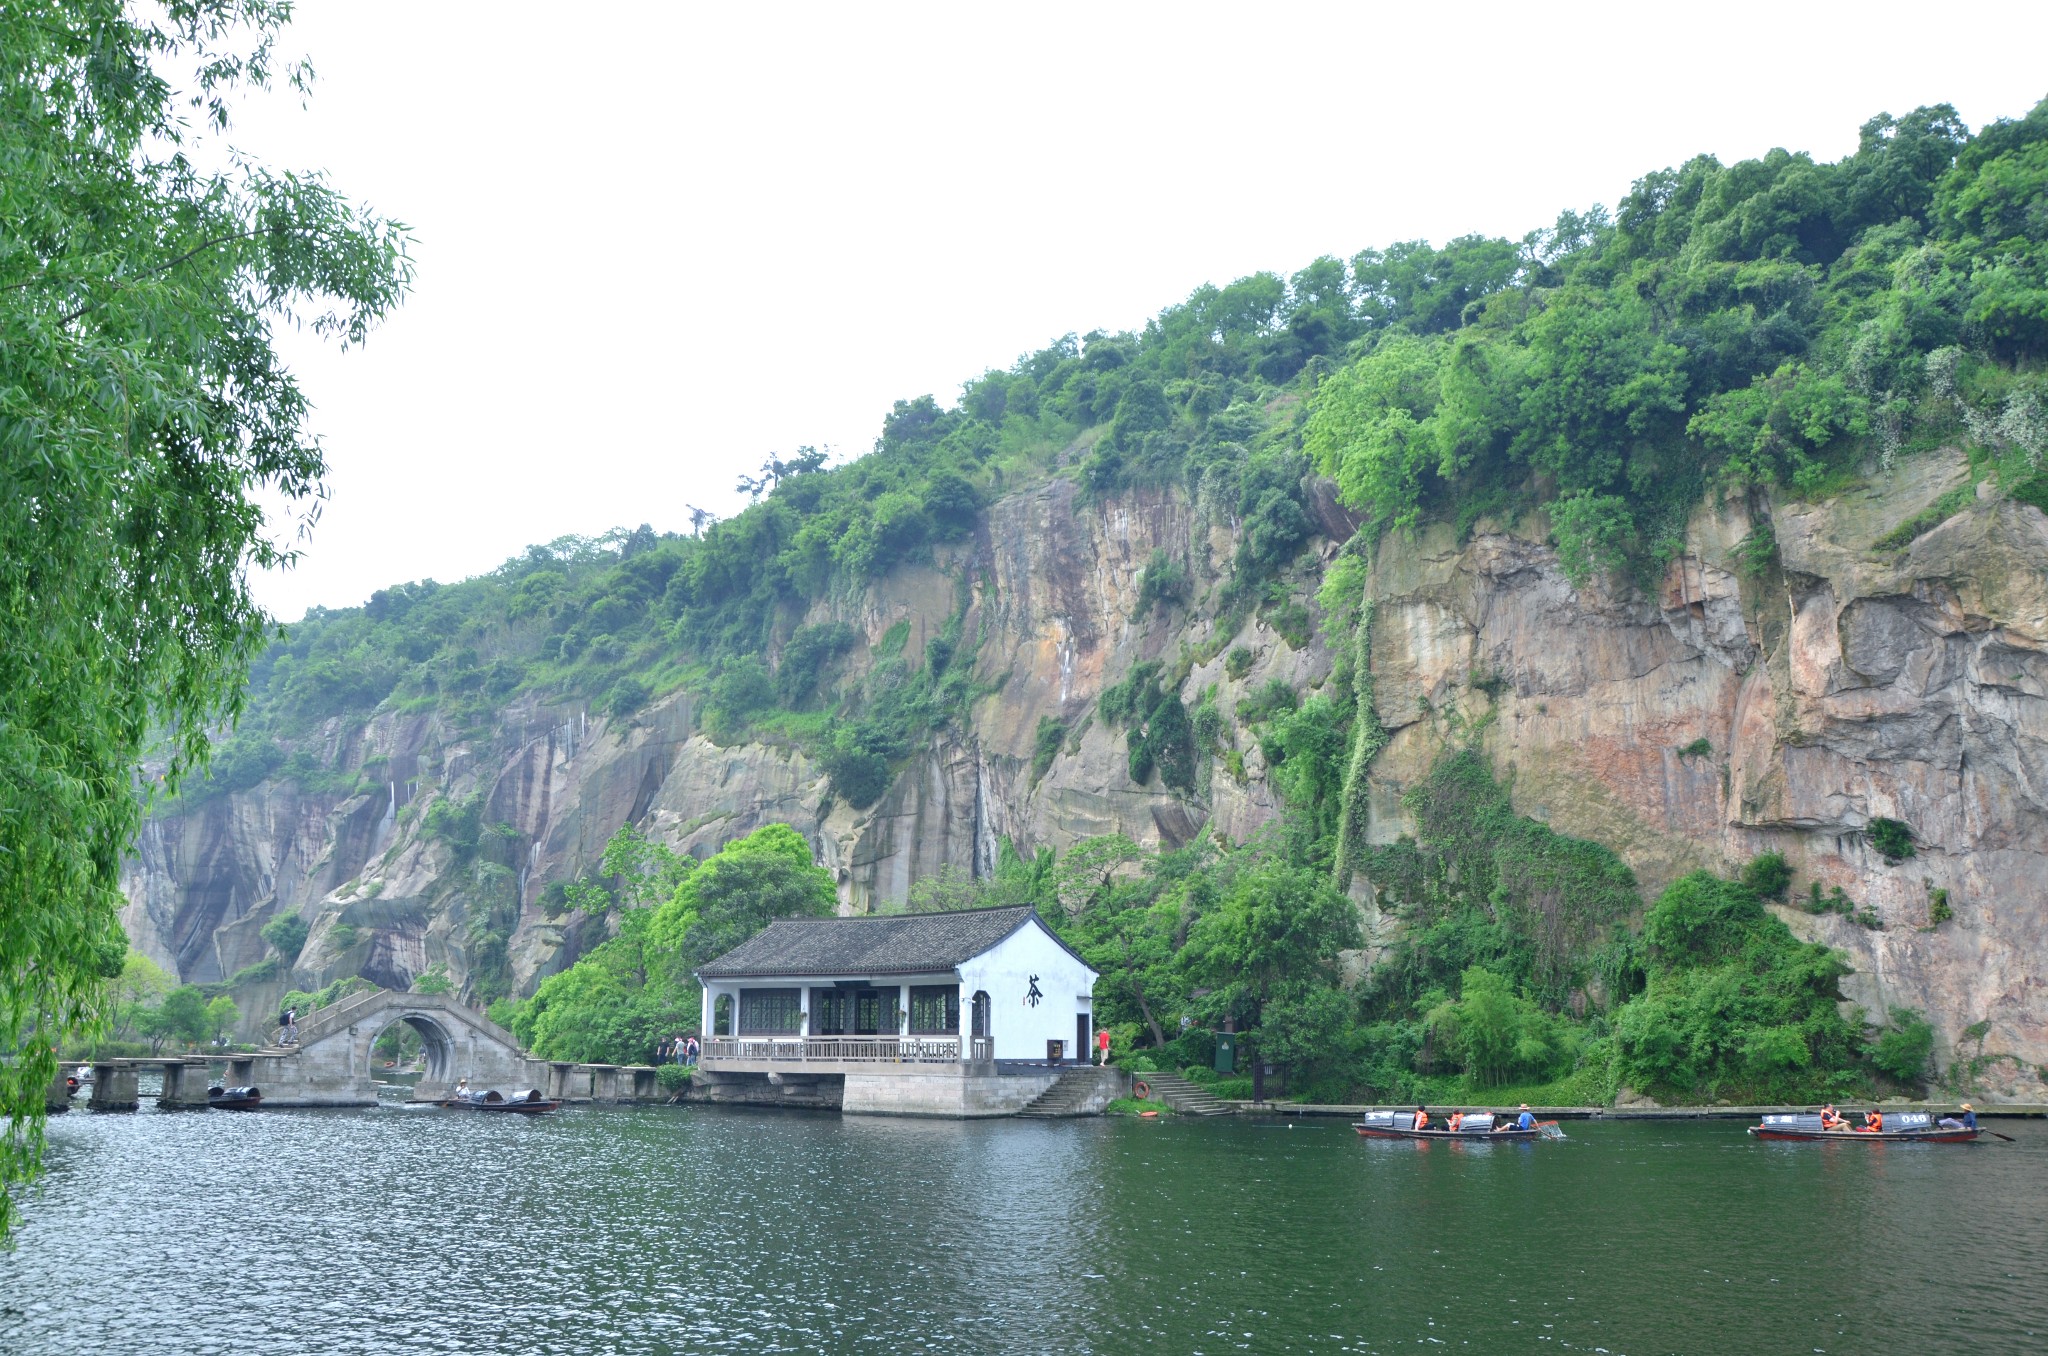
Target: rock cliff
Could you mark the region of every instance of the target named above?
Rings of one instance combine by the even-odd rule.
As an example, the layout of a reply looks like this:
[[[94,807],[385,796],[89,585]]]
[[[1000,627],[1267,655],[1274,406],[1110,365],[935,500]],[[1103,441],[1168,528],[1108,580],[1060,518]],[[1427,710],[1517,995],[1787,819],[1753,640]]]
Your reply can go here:
[[[1694,866],[1728,870],[1764,849],[1784,852],[1797,873],[1794,901],[1840,887],[1855,915],[1784,910],[1794,928],[1844,950],[1856,969],[1844,989],[1865,1008],[1919,1007],[1937,1024],[1942,1059],[1975,1058],[2006,1095],[2039,1095],[2048,1052],[2048,591],[2048,516],[2010,500],[1979,501],[1895,550],[1875,544],[1970,476],[1961,456],[1932,456],[1821,505],[1755,502],[1701,507],[1656,594],[1617,584],[1570,586],[1538,520],[1384,537],[1370,573],[1373,697],[1391,740],[1371,768],[1369,835],[1384,842],[1408,829],[1399,799],[1448,743],[1478,738],[1511,780],[1518,809],[1621,852],[1651,890]],[[310,743],[324,767],[357,776],[348,791],[316,794],[281,779],[156,813],[125,872],[135,944],[190,981],[220,981],[266,959],[258,928],[280,911],[301,911],[314,931],[291,975],[247,980],[245,1008],[352,973],[399,985],[437,964],[464,983],[491,965],[521,993],[602,935],[546,888],[592,870],[609,834],[632,821],[678,846],[705,852],[770,820],[792,823],[812,839],[852,911],[903,899],[915,883],[948,871],[985,875],[1006,838],[1025,852],[1111,831],[1170,847],[1211,828],[1239,842],[1279,814],[1254,742],[1238,769],[1210,759],[1192,795],[1131,782],[1122,734],[1094,718],[1097,696],[1142,661],[1162,660],[1190,705],[1211,685],[1223,710],[1276,676],[1300,691],[1323,686],[1334,664],[1317,631],[1289,638],[1255,616],[1222,636],[1202,598],[1227,575],[1238,529],[1217,506],[1170,489],[1086,501],[1068,478],[993,503],[973,538],[854,595],[819,604],[807,620],[847,621],[874,646],[907,622],[903,654],[914,665],[953,617],[977,687],[970,717],[933,733],[871,808],[847,806],[804,753],[768,743],[714,744],[685,692],[612,720],[575,703],[508,702],[484,728],[455,728],[430,709],[330,722]],[[1285,581],[1310,616],[1321,568],[1353,526],[1319,484],[1310,496],[1321,530]],[[1194,602],[1139,612],[1140,578],[1155,550],[1185,565]],[[1879,816],[1911,826],[1917,855],[1894,865],[1875,851],[1865,830]],[[471,804],[474,834],[427,833],[424,807]],[[1777,558],[1745,573],[1736,549],[1768,523]],[[1060,726],[1057,754],[1033,767],[1046,721]]]

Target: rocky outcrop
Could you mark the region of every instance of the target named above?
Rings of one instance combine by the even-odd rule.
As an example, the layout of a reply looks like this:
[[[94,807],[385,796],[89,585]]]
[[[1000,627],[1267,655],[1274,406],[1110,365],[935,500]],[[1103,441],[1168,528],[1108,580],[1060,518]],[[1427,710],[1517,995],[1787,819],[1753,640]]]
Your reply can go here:
[[[1988,496],[1894,551],[1875,544],[1970,475],[1961,456],[1933,456],[1823,505],[1739,501],[1701,507],[1657,589],[1568,583],[1540,520],[1385,536],[1373,556],[1373,694],[1389,738],[1367,786],[1370,837],[1385,842],[1410,829],[1399,800],[1446,746],[1477,738],[1508,774],[1520,810],[1620,851],[1650,890],[1696,866],[1728,871],[1762,850],[1784,851],[1806,889],[1843,890],[1862,918],[1784,910],[1794,928],[1844,950],[1856,969],[1844,989],[1871,1014],[1913,1006],[1936,1020],[1943,1058],[1979,1058],[1986,1089],[2037,1096],[2048,1055],[2048,704],[2048,517]],[[1130,781],[1122,735],[1094,717],[1097,696],[1142,661],[1161,660],[1190,705],[1212,686],[1223,709],[1276,675],[1300,691],[1323,685],[1334,665],[1320,639],[1296,646],[1255,618],[1220,636],[1202,595],[1222,580],[1237,542],[1227,515],[1171,489],[1085,502],[1072,480],[1057,478],[994,503],[972,543],[816,608],[807,620],[844,620],[870,640],[848,660],[857,678],[903,622],[903,656],[915,666],[950,623],[978,694],[967,717],[932,733],[873,807],[846,806],[803,752],[762,742],[720,747],[701,732],[690,696],[677,693],[622,721],[572,705],[511,704],[483,731],[449,729],[434,714],[388,712],[309,735],[326,766],[357,779],[345,793],[317,794],[280,781],[153,815],[126,874],[135,942],[189,980],[219,980],[265,958],[259,927],[282,909],[303,912],[315,931],[290,980],[301,988],[354,972],[399,985],[436,964],[464,983],[491,964],[521,993],[602,935],[547,890],[592,870],[608,836],[628,821],[696,853],[777,820],[800,828],[836,874],[845,909],[881,907],[942,872],[989,873],[1006,838],[1024,852],[1117,831],[1147,845],[1180,845],[1208,829],[1240,842],[1279,814],[1254,741],[1241,739],[1238,765],[1212,760],[1193,796]],[[1183,563],[1195,585],[1192,605],[1136,613],[1142,571],[1156,549]],[[1305,603],[1348,520],[1320,484],[1309,498],[1324,531],[1289,582]],[[476,799],[483,831],[473,845],[428,831],[426,807]],[[1872,848],[1866,828],[1878,816],[1911,825],[1917,855],[1892,865]],[[1775,532],[1776,560],[1745,574],[1736,546]],[[1045,721],[1061,727],[1059,755],[1032,766]],[[1252,659],[1233,679],[1225,656],[1242,645]]]
[[[1446,529],[1382,543],[1376,560],[1375,701],[1393,740],[1374,766],[1372,836],[1383,842],[1409,829],[1399,798],[1448,742],[1474,732],[1512,778],[1516,806],[1561,830],[1607,843],[1631,862],[1650,892],[1689,868],[1733,869],[1764,850],[1782,851],[1797,872],[1795,901],[1812,888],[1843,891],[1855,914],[1781,911],[1796,931],[1845,951],[1855,969],[1843,990],[1876,1020],[1895,1006],[1920,1009],[1937,1024],[1940,1059],[1978,1059],[1982,1087],[2012,1096],[2040,1097],[2048,1046],[2048,656],[2048,520],[2037,509],[1988,495],[1896,551],[1875,544],[1969,477],[1967,463],[1955,455],[1920,459],[1869,488],[1819,505],[1730,503],[1701,509],[1657,593],[1570,588],[1535,523],[1454,540]],[[1909,824],[1917,844],[1914,857],[1892,864],[1872,846],[1867,826],[1880,817]],[[1734,549],[1768,520],[1779,559],[1751,580],[1737,573]]]

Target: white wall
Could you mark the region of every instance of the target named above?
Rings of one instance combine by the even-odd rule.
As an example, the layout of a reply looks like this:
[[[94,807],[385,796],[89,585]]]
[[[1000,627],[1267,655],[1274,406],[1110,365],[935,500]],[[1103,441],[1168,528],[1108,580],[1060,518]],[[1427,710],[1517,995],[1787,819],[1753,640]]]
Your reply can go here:
[[[1087,1053],[1076,1049],[1076,1014],[1090,1011],[1094,973],[1057,943],[1035,918],[994,948],[960,966],[963,1027],[970,1023],[970,1002],[976,989],[990,994],[990,1029],[996,1059],[1044,1059],[1049,1038],[1065,1042],[1067,1058],[1078,1058]],[[1035,974],[1041,997],[1036,1007],[1025,1003],[1030,977]]]

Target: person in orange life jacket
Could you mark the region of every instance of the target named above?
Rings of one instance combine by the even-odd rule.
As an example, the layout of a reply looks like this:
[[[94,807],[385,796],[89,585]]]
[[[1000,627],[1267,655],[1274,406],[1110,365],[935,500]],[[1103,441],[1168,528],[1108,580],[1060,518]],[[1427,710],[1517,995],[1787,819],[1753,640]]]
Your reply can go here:
[[[1873,1109],[1866,1113],[1864,1125],[1860,1128],[1863,1132],[1876,1133],[1882,1133],[1883,1129],[1882,1116],[1879,1111]]]
[[[1449,1115],[1447,1122],[1448,1130],[1455,1133],[1461,1130],[1462,1122],[1464,1115],[1463,1111],[1455,1111]]]
[[[1424,1106],[1418,1105],[1415,1111],[1412,1128],[1417,1131],[1428,1130],[1429,1120],[1428,1114]]]
[[[1840,1131],[1848,1128],[1846,1121],[1841,1117],[1831,1102],[1823,1107],[1820,1114],[1821,1120],[1821,1128],[1826,1131]]]

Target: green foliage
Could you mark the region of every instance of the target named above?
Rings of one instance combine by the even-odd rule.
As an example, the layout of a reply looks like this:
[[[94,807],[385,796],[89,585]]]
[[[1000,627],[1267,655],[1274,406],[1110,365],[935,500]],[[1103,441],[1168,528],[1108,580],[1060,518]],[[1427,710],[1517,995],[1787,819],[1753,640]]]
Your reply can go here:
[[[1556,1070],[1562,1051],[1554,1020],[1528,999],[1516,994],[1506,978],[1477,965],[1462,973],[1459,999],[1438,1004],[1426,1017],[1427,1028],[1445,1056],[1461,1064],[1469,1078],[1483,1086],[1498,1086],[1516,1078],[1543,1081]]]
[[[436,965],[414,978],[411,987],[412,992],[427,995],[451,994],[456,989],[444,966]]]
[[[98,1025],[104,952],[120,965],[118,866],[141,821],[132,779],[151,727],[164,731],[173,787],[205,765],[208,729],[237,712],[248,663],[271,629],[247,582],[289,558],[263,505],[295,514],[319,495],[326,464],[305,426],[308,402],[270,344],[274,326],[288,320],[354,344],[400,300],[411,277],[404,229],[354,208],[317,175],[282,174],[206,139],[225,127],[239,92],[269,85],[288,5],[199,0],[135,12],[113,0],[22,0],[0,29],[0,469],[0,822],[7,826],[0,892],[0,1130],[0,1240],[12,1230],[15,1185],[35,1173],[53,1054],[31,1031],[86,1031]],[[196,71],[191,87],[175,91],[161,71]]]
[[[1127,732],[1128,770],[1132,781],[1140,785],[1148,783],[1156,766],[1166,787],[1186,796],[1195,788],[1196,752],[1193,725],[1178,694],[1162,686],[1162,665],[1155,660],[1136,664],[1123,682],[1104,689],[1097,706],[1105,721]]]
[[[1890,1012],[1890,1025],[1877,1039],[1870,1052],[1871,1061],[1877,1068],[1902,1083],[1917,1084],[1925,1080],[1934,1045],[1934,1029],[1917,1010],[1894,1008]]]
[[[696,966],[744,941],[775,918],[826,916],[837,902],[829,871],[815,865],[807,842],[787,824],[770,824],[730,843],[700,864],[625,826],[608,843],[602,867],[619,882],[618,932],[562,972],[543,980],[533,997],[502,1012],[501,1019],[531,1051],[543,1058],[616,1063],[646,1063],[662,1040],[697,1027],[700,994],[692,973]]]
[[[685,1066],[669,1063],[664,1063],[656,1068],[656,1082],[660,1089],[673,1095],[680,1092],[690,1084],[693,1074],[693,1070]]]
[[[1233,647],[1226,656],[1225,671],[1233,681],[1241,681],[1249,671],[1254,661],[1254,654],[1248,647],[1241,645]]]
[[[1954,914],[1948,889],[1942,888],[1931,888],[1929,894],[1929,927],[1933,928],[1952,919]]]
[[[360,938],[361,930],[357,925],[345,922],[338,922],[328,931],[328,939],[332,949],[338,953],[347,951],[353,948]]]
[[[1368,875],[1414,909],[1420,929],[1406,956],[1418,969],[1388,979],[1414,998],[1431,986],[1446,988],[1469,965],[1482,964],[1547,1004],[1561,1003],[1590,977],[1588,961],[1600,939],[1639,907],[1633,875],[1622,861],[1602,845],[1562,835],[1513,811],[1507,790],[1495,781],[1482,753],[1468,748],[1448,754],[1403,799],[1419,828],[1419,843],[1377,850],[1367,864]]]
[[[1302,446],[1370,522],[1408,528],[1430,514],[1466,522],[1466,508],[1497,495],[1547,498],[1562,565],[1575,584],[1623,566],[1647,575],[1676,549],[1685,511],[1706,485],[1780,485],[1805,496],[1824,492],[1868,450],[1888,464],[1907,444],[1940,441],[1962,415],[1971,440],[2011,463],[2010,485],[2037,473],[2048,430],[2029,371],[2048,349],[2048,222],[2032,207],[2048,137],[2048,105],[1971,137],[1950,108],[1942,104],[1868,122],[1855,153],[1829,165],[1781,151],[1731,166],[1705,156],[1643,176],[1615,213],[1570,214],[1521,241],[1454,241],[1441,254],[1474,261],[1469,286],[1435,294],[1441,278],[1366,306],[1366,331],[1352,358],[1315,389]],[[1967,392],[1948,376],[1977,367],[1993,404],[1956,405]],[[1392,252],[1357,264],[1360,287],[1378,287]],[[1761,529],[1739,556],[1754,572],[1773,552]]]
[[[1679,748],[1677,752],[1681,758],[1703,758],[1710,757],[1712,753],[1712,744],[1706,737],[1700,737]]]
[[[1738,574],[1751,581],[1759,580],[1777,563],[1779,553],[1774,526],[1767,521],[1756,525],[1731,551],[1732,561]]]
[[[1035,730],[1030,775],[1030,785],[1036,786],[1063,748],[1067,735],[1066,726],[1054,717],[1042,715]]]
[[[1946,492],[1926,509],[1912,516],[1872,543],[1874,549],[1881,551],[1901,551],[1920,536],[1952,517],[1976,499],[1975,485],[1964,484]]]
[[[1784,900],[1792,878],[1792,872],[1782,853],[1771,851],[1759,855],[1744,866],[1740,875],[1741,884],[1762,900]]]
[[[1186,602],[1189,594],[1189,578],[1185,567],[1162,549],[1155,549],[1140,574],[1138,597],[1134,615],[1143,616],[1155,608],[1163,609]]]
[[[1838,1012],[1843,961],[1822,946],[1798,942],[1784,925],[1767,913],[1749,887],[1696,872],[1669,886],[1645,919],[1645,937],[1650,946],[1647,989],[1614,1017],[1616,1071],[1634,1087],[1694,1096],[1734,1096],[1757,1101],[1801,1100],[1813,1094],[1846,1095],[1864,1084],[1855,1032]]]
[[[1892,864],[1913,857],[1916,851],[1911,828],[1902,821],[1881,817],[1874,817],[1867,823],[1866,830],[1873,847]]]
[[[294,963],[303,949],[310,932],[309,924],[296,912],[279,914],[264,924],[260,931],[261,938],[273,947],[282,963],[287,966]]]

